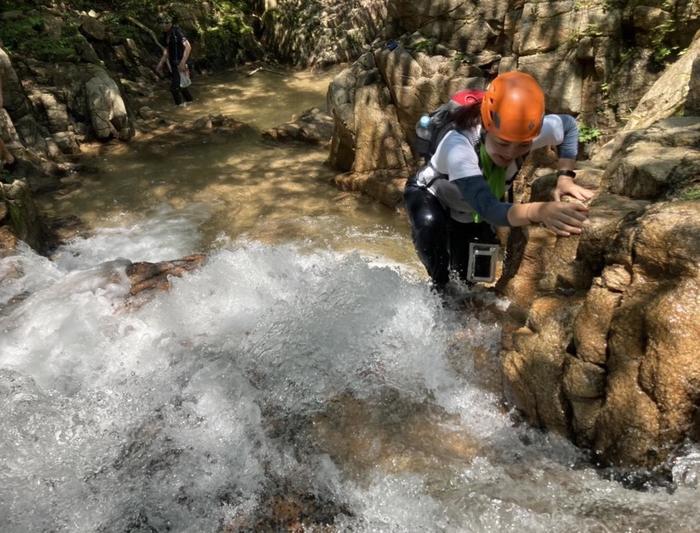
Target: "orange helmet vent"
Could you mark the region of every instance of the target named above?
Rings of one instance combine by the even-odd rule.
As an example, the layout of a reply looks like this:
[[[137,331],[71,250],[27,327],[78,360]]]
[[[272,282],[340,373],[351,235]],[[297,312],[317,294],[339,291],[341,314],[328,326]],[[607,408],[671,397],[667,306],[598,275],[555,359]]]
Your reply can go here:
[[[541,129],[545,108],[543,91],[535,79],[531,76],[522,72],[513,71],[499,75],[491,82],[484,95],[481,110],[482,123],[485,129],[501,139],[512,142],[521,142],[530,141],[538,135]]]

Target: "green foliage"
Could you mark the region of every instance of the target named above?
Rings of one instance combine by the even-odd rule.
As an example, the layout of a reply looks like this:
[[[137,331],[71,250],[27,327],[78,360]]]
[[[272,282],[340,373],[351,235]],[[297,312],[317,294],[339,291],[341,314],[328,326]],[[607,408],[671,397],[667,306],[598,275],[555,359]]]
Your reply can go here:
[[[212,3],[218,10],[224,13],[234,13],[236,12],[246,14],[251,14],[253,11],[253,2],[242,0],[214,0]]]
[[[194,23],[194,28],[188,27],[186,31],[189,39],[201,42],[200,52],[194,59],[210,66],[222,66],[236,62],[248,54],[254,43],[253,29],[248,22],[254,6],[252,2],[241,0],[210,0],[208,5],[198,0],[94,0],[68,0],[64,5],[63,26],[59,37],[49,35],[46,29],[51,22],[49,15],[44,15],[41,5],[49,6],[54,4],[51,0],[35,0],[29,4],[21,0],[0,0],[2,11],[17,11],[22,14],[14,17],[7,23],[0,24],[0,38],[9,51],[49,62],[79,61],[85,40],[79,32],[79,11],[96,10],[111,35],[119,39],[132,38],[135,42],[143,41],[143,31],[128,20],[136,19],[155,31],[157,37],[161,29],[157,23],[159,14],[193,14],[196,18],[181,21],[187,24]]]
[[[582,32],[582,36],[601,37],[605,35],[598,24],[591,24],[586,27]]]
[[[117,4],[116,2],[114,6],[120,14],[131,16],[139,20],[144,21],[155,19],[158,13],[165,11],[170,3],[166,0],[122,0]]]
[[[453,55],[452,61],[456,67],[463,63],[469,63],[469,57],[462,52],[458,52]]]
[[[582,124],[579,128],[579,141],[583,143],[592,142],[598,140],[602,135],[601,131],[595,127],[589,126]]]
[[[432,53],[435,47],[435,41],[431,39],[423,39],[412,44],[410,48],[415,52],[421,52],[425,53],[430,54]]]
[[[240,12],[236,12],[232,10],[223,13],[220,17],[218,23],[212,27],[205,28],[202,33],[202,37],[210,63],[217,65],[229,64],[237,61],[241,53],[241,46],[247,39],[252,38],[253,31]]]
[[[24,40],[33,38],[33,36],[41,34],[43,30],[43,18],[36,15],[27,15],[19,19],[13,20],[11,24],[4,24],[0,25],[0,37],[7,48],[14,50],[18,49]]]
[[[679,50],[679,46],[673,46],[668,43],[668,37],[673,31],[676,22],[673,16],[669,16],[666,20],[654,28],[653,32],[652,45],[653,54],[651,59],[658,65],[662,67],[664,63],[677,57]],[[673,4],[669,0],[665,0],[662,5],[662,9],[673,12]]]
[[[59,38],[51,37],[45,30],[44,18],[35,14],[28,14],[8,24],[0,24],[0,38],[8,50],[31,56],[44,61],[53,62],[69,61],[77,58],[75,45],[80,38],[76,26],[69,21],[64,27]]]
[[[700,200],[700,186],[694,186],[685,191],[680,195],[680,199],[684,201],[696,201]]]
[[[663,45],[654,48],[654,52],[653,59],[658,63],[663,63],[663,61],[673,53],[673,49]]]

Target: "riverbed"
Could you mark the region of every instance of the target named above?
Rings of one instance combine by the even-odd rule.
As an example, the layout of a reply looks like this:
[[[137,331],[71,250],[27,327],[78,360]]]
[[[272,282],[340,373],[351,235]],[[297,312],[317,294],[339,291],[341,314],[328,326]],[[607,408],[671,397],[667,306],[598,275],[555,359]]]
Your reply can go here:
[[[488,315],[463,306],[447,305],[431,291],[413,250],[404,214],[332,187],[324,148],[262,142],[259,133],[313,106],[323,107],[330,73],[260,71],[253,76],[234,71],[195,80],[196,104],[184,109],[171,110],[165,90],[153,107],[177,121],[208,114],[229,114],[252,127],[246,135],[173,146],[167,141],[96,147],[85,159],[92,171],[80,177],[80,185],[41,204],[51,215],[79,215],[88,231],[60,247],[49,260],[23,247],[16,256],[0,259],[0,390],[0,531],[267,531],[299,527],[319,531],[696,531],[699,517],[700,450],[690,445],[667,475],[631,478],[618,471],[593,468],[586,455],[562,438],[527,427],[505,406],[482,372],[497,356],[501,328]],[[171,289],[135,306],[125,304],[130,288],[124,272],[130,262],[174,259],[197,252],[209,255],[202,269],[173,281]],[[508,304],[491,296],[489,306]]]

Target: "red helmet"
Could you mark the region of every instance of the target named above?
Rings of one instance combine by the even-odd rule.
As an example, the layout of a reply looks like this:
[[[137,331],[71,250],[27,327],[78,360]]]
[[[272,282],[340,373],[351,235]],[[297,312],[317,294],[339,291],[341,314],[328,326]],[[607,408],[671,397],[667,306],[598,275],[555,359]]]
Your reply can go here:
[[[543,91],[535,79],[527,73],[512,71],[497,76],[491,83],[485,92],[481,108],[481,117],[484,128],[489,132],[504,140],[512,142],[521,142],[530,141],[538,135],[541,129],[545,108]]]
[[[458,106],[470,106],[482,102],[484,91],[477,89],[466,89],[460,91],[451,96],[451,101]]]

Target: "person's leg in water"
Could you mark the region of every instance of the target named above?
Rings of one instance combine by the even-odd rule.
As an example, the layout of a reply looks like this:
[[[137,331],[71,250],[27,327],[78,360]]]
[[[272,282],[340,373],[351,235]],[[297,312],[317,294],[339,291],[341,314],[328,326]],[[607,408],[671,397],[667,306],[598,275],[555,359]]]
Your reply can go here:
[[[189,89],[190,88],[181,88],[181,93],[184,99],[184,101],[189,103],[193,101],[193,97]]]
[[[467,281],[469,253],[469,243],[474,242],[486,244],[499,244],[498,238],[491,225],[485,222],[475,223],[463,223],[452,220],[449,226],[450,258],[450,267],[457,272],[460,278],[469,285],[473,285],[473,283]]]
[[[184,100],[184,101],[189,103],[193,101],[193,98],[189,90],[189,88],[181,88],[181,92],[183,96]]]
[[[170,90],[176,105],[180,105],[186,102],[192,102],[193,98],[188,88],[180,88],[180,73],[177,64],[170,63],[171,75],[171,79]]]
[[[184,88],[180,87],[180,72],[177,64],[170,62],[171,74],[171,82],[170,89],[176,105],[180,105],[184,102],[192,102],[193,98],[189,88]]]
[[[417,185],[412,177],[407,183],[404,192],[405,204],[411,225],[413,241],[418,255],[425,267],[432,280],[434,287],[439,290],[443,290],[449,279],[449,268],[450,260],[448,238],[449,214],[436,197],[426,189]]]
[[[176,64],[173,64],[171,61],[170,66],[171,81],[170,86],[170,90],[174,100],[175,105],[181,105],[183,102],[183,98],[180,85],[180,78],[179,71]]]

